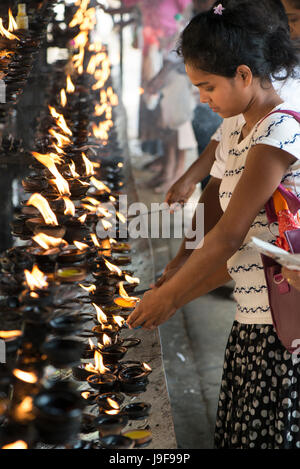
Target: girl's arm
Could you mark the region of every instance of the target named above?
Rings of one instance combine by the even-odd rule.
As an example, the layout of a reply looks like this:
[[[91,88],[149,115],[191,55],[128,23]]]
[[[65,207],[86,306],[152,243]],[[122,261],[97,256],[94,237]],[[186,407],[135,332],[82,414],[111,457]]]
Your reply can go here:
[[[295,157],[284,151],[268,145],[258,144],[249,151],[244,171],[235,189],[226,211],[218,223],[208,234],[205,238],[203,248],[195,250],[180,270],[168,281],[159,288],[148,294],[138,305],[134,312],[129,317],[128,323],[132,328],[143,324],[145,328],[154,327],[164,322],[170,317],[170,310],[174,315],[174,312],[188,302],[199,290],[199,285],[225,264],[240,247],[257,215],[272,195],[280,183],[288,167],[296,161]]]

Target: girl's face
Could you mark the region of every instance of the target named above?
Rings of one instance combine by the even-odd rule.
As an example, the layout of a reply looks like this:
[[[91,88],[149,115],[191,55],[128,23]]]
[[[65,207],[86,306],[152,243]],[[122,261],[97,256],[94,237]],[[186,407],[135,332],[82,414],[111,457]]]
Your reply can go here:
[[[233,117],[234,116],[243,113],[247,108],[252,97],[249,82],[243,73],[238,71],[234,78],[228,78],[218,75],[208,73],[194,67],[192,65],[186,64],[186,72],[192,84],[198,88],[200,95],[200,101],[203,103],[207,103],[214,112],[219,114],[223,118]]]
[[[295,8],[289,0],[282,0],[288,19],[291,32],[291,35],[292,39],[299,39],[300,37],[300,9]]]

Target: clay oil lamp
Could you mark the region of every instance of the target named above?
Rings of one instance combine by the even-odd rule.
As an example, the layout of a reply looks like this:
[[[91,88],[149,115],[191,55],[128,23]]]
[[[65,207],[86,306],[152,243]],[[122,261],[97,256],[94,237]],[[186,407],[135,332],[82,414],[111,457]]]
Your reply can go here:
[[[113,345],[111,338],[105,334],[103,336],[103,344],[99,344],[99,348],[100,348],[104,363],[107,364],[111,363],[115,363],[122,359],[123,359],[126,354],[128,349],[126,347],[122,346],[117,343]]]
[[[92,330],[93,333],[102,343],[104,334],[107,334],[111,339],[115,340],[115,339],[119,332],[120,328],[116,322],[109,321],[106,315],[99,306],[93,303],[94,308],[96,309],[97,315],[97,319],[99,323],[99,325],[95,326]]]
[[[49,325],[51,329],[51,332],[55,335],[61,336],[74,335],[81,331],[85,323],[90,320],[89,316],[85,319],[83,315],[79,316],[71,315],[61,315],[50,320]]]
[[[43,345],[42,350],[47,357],[49,363],[53,366],[57,368],[66,368],[71,367],[79,363],[82,355],[83,349],[83,343],[76,340],[58,339],[54,339],[47,342]]]
[[[39,437],[44,443],[53,444],[65,444],[74,439],[78,434],[80,430],[81,417],[82,413],[82,400],[80,395],[76,392],[65,387],[61,387],[47,390],[45,389],[34,398],[35,425],[39,433]]]
[[[102,438],[108,435],[116,435],[121,433],[128,423],[128,417],[124,415],[119,414],[115,415],[102,414],[95,419],[95,423],[99,431],[99,436]]]
[[[111,248],[113,252],[120,253],[129,253],[131,249],[131,248],[130,244],[126,243],[117,242],[113,243]]]
[[[69,264],[71,264],[84,263],[84,262],[86,258],[89,247],[87,244],[79,242],[80,241],[74,241],[74,245],[69,245],[61,250],[61,252],[58,257],[57,260],[60,265]]]
[[[135,289],[140,283],[140,279],[137,277],[133,277],[127,274],[125,274],[125,282],[123,282],[123,285],[126,290],[126,292],[128,292],[132,293]]]
[[[82,391],[81,394],[81,398],[82,396],[84,406],[92,406],[96,403],[99,396],[99,393],[95,391],[91,391],[90,390],[86,391]]]
[[[27,248],[28,252],[33,255],[35,260],[40,267],[46,272],[54,272],[55,262],[60,252],[61,247],[67,244],[65,241],[60,238],[57,238],[45,235],[44,233],[40,233],[32,238],[36,245],[32,247]]]
[[[37,175],[33,176],[30,176],[26,178],[22,181],[22,185],[24,189],[25,192],[33,193],[34,192],[42,191],[46,190],[48,186],[48,182],[46,178],[41,177],[41,175]]]
[[[119,410],[125,399],[125,395],[118,393],[105,393],[97,396],[96,400],[97,406],[98,404],[100,414],[105,412],[106,411]]]
[[[22,402],[26,398],[31,395],[37,394],[40,387],[39,382],[40,377],[41,379],[41,372],[36,370],[32,370],[30,366],[28,369],[29,371],[25,370],[22,365],[22,369],[18,368],[13,369],[12,373],[13,377],[14,395],[14,402]]]
[[[134,308],[136,305],[140,300],[139,298],[135,297],[130,297],[127,293],[123,285],[123,282],[119,282],[119,291],[120,297],[116,298],[114,301],[115,304],[123,308],[127,309]]]
[[[118,376],[120,387],[123,392],[130,393],[137,393],[145,391],[148,383],[148,376],[152,371],[150,367],[145,363],[141,365],[132,363],[123,364],[119,373]]]
[[[85,412],[82,416],[81,426],[80,431],[80,433],[84,434],[88,434],[93,433],[96,431],[97,431],[97,427],[95,423],[95,419],[96,419],[95,415],[86,413]]]
[[[0,340],[5,342],[6,363],[7,361],[8,363],[9,357],[14,358],[18,349],[19,348],[21,343],[22,331],[20,330],[0,330]]]
[[[109,449],[130,449],[134,448],[135,442],[132,438],[130,438],[120,435],[109,435],[102,437],[99,442],[99,443],[102,448]]]
[[[35,193],[30,198],[27,203],[27,205],[31,205],[37,208],[43,217],[43,221],[37,218],[27,220],[26,223],[29,228],[37,234],[42,233],[55,237],[63,238],[66,231],[65,227],[59,226],[56,215],[54,213],[51,209],[48,202],[41,194]]]
[[[85,345],[83,352],[82,359],[93,359],[94,357],[94,352],[96,347],[91,339],[92,338],[89,338],[88,342],[89,343]]]
[[[95,374],[88,377],[87,381],[90,386],[100,392],[112,392],[116,386],[117,382],[117,377],[110,373],[110,369],[105,366],[104,367],[102,355],[97,351],[95,351],[95,365],[94,370]]]
[[[141,402],[138,402],[134,403],[130,403],[123,407],[122,412],[122,413],[127,415],[130,421],[131,420],[142,420],[149,416],[149,413],[151,409],[151,405]]]
[[[152,435],[151,431],[147,430],[143,430],[136,429],[138,430],[134,430],[126,431],[121,435],[127,438],[132,439],[134,442],[134,448],[144,448],[148,446],[151,443],[152,439]]]
[[[86,291],[89,292],[89,297],[92,302],[96,302],[101,304],[103,305],[107,304],[111,304],[116,290],[115,286],[105,285],[100,285],[100,287],[97,283],[96,285],[93,284],[89,286],[85,286],[80,284],[81,288],[82,288]]]
[[[20,304],[44,307],[50,305],[53,300],[53,291],[47,287],[49,286],[46,276],[35,264],[31,272],[27,268],[24,272],[28,289],[24,290],[19,297]]]

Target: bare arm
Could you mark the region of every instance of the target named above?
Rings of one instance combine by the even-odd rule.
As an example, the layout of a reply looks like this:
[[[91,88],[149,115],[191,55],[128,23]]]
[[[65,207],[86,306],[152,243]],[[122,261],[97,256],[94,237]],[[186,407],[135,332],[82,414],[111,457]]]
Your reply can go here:
[[[186,203],[193,193],[196,187],[196,184],[200,182],[208,176],[215,160],[215,154],[218,143],[217,141],[211,140],[205,149],[199,157],[180,179],[170,188],[166,196],[165,201],[170,205],[177,202],[180,203]]]
[[[218,223],[208,234],[205,238],[203,248],[195,250],[180,270],[168,281],[148,295],[146,299],[141,301],[135,310],[130,316],[128,322],[131,327],[136,327],[143,324],[143,327],[148,328],[154,327],[164,322],[178,309],[191,299],[196,297],[199,291],[199,285],[221,268],[227,261],[240,247],[257,215],[272,195],[280,183],[286,170],[296,159],[285,151],[266,145],[258,145],[250,150],[244,171],[235,189],[227,209]]]

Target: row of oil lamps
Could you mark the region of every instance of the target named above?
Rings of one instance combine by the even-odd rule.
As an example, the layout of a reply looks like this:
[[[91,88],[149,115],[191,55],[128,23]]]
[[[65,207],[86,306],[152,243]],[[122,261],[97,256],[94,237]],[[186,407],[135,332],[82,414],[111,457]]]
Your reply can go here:
[[[23,204],[12,226],[14,235],[29,242],[26,246],[13,248],[0,257],[1,269],[0,288],[3,296],[0,318],[3,329],[0,333],[0,339],[5,342],[7,363],[0,367],[0,448],[36,447],[38,441],[52,445],[66,445],[70,448],[128,448],[145,446],[152,440],[149,429],[125,431],[128,421],[145,420],[149,414],[151,405],[141,402],[124,403],[125,395],[133,397],[146,390],[151,369],[146,363],[123,360],[129,348],[139,345],[140,340],[134,337],[122,338],[126,317],[139,298],[128,296],[140,283],[123,267],[131,262],[129,241],[118,236],[119,225],[126,222],[121,214],[117,212],[116,239],[99,239],[96,228],[100,223],[105,232],[110,225],[111,214],[102,203],[109,202],[114,208],[118,209],[118,197],[123,185],[122,158],[114,123],[117,95],[113,92],[107,51],[102,45],[89,43],[89,32],[94,26],[88,0],[80,1],[71,26],[80,30],[74,40],[73,66],[69,74],[58,68],[54,70],[50,85],[47,113],[41,117],[30,176],[23,180],[24,191],[31,194]],[[71,368],[73,379],[56,380],[57,370]],[[87,442],[81,434],[91,434],[98,431],[98,438]],[[84,389],[79,393],[75,381],[84,383]],[[90,406],[98,410],[96,414],[91,412]],[[86,282],[90,278],[94,279],[92,284]],[[79,282],[85,293],[78,287]]]

